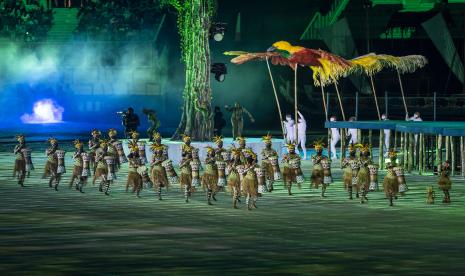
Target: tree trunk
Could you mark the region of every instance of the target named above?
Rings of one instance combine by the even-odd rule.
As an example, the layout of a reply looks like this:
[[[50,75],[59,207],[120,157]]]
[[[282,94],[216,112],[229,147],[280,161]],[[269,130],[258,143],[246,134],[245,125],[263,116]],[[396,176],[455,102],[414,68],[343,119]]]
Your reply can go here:
[[[213,134],[213,115],[211,103],[210,68],[211,64],[210,60],[209,37],[210,20],[212,15],[213,5],[212,0],[193,0],[189,1],[185,1],[183,6],[178,9],[178,27],[181,38],[182,57],[185,67],[185,85],[183,93],[183,106],[181,120],[176,131],[171,139],[180,139],[181,135],[184,134],[191,136],[193,140],[207,141],[211,139]]]

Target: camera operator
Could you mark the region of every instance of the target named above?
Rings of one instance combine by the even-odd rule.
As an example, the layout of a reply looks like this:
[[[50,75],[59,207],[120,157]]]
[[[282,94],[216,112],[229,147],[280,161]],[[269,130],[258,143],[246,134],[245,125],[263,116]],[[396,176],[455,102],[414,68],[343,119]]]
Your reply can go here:
[[[128,111],[120,112],[117,113],[122,115],[122,123],[125,128],[125,136],[126,138],[130,137],[130,133],[134,131],[137,131],[138,126],[140,126],[140,123],[138,115],[134,113],[134,109],[132,107],[130,107],[126,110]]]

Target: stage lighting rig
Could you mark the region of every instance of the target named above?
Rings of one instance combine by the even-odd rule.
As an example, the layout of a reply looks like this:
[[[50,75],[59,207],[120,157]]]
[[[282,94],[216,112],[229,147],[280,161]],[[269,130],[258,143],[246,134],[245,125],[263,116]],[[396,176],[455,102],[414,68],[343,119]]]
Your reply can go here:
[[[210,34],[210,39],[213,39],[218,42],[223,40],[226,29],[227,24],[225,23],[216,22],[211,24],[209,32]]]
[[[219,82],[223,82],[225,80],[225,76],[227,73],[227,68],[225,64],[223,63],[215,63],[211,65],[211,69],[210,72],[215,75],[215,79]]]

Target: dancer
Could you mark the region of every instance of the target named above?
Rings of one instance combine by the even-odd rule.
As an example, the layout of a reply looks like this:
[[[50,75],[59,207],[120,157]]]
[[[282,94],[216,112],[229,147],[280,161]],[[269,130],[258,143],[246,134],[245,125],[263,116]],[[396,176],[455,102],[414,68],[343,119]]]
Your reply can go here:
[[[100,146],[101,133],[99,130],[95,129],[93,129],[91,133],[92,136],[90,140],[88,141],[88,145],[90,153],[91,161],[91,166],[94,174],[95,176],[96,168],[96,160],[95,162],[96,152],[97,150]]]
[[[336,146],[340,139],[340,134],[338,129],[336,128],[331,128],[330,136],[331,158],[333,160],[337,159],[337,155]],[[335,117],[334,115],[330,117],[330,121],[336,121],[336,115]]]
[[[158,196],[159,200],[162,200],[162,187],[168,187],[169,184],[166,170],[163,165],[164,161],[168,160],[166,155],[164,153],[164,146],[153,143],[151,146],[151,149],[153,153],[151,163],[151,176],[155,191]]]
[[[234,107],[229,107],[227,104],[225,107],[226,110],[232,113],[231,116],[231,120],[233,139],[242,136],[244,122],[243,115],[244,111],[247,114],[251,122],[252,123],[256,122],[252,115],[247,109],[242,106],[237,102],[236,101]]]
[[[152,145],[153,145],[157,146],[162,147],[163,153],[167,161],[169,159],[168,152],[168,146],[162,143],[162,137],[160,133],[156,132],[154,132],[152,137],[153,141]]]
[[[70,189],[74,186],[76,190],[81,191],[79,192],[83,193],[83,187],[87,179],[88,178],[83,176],[83,158],[82,154],[86,152],[84,150],[83,143],[78,139],[73,142],[76,150],[72,157],[74,161],[74,165],[72,175],[69,183],[69,187]],[[74,183],[77,178],[78,182],[78,183],[74,184]]]
[[[295,140],[295,122],[290,114],[287,114],[286,116],[286,120],[282,122],[284,126],[286,141],[284,141],[288,144],[297,142]]]
[[[117,130],[116,130],[112,128],[108,130],[109,144],[109,152],[113,154],[115,158],[115,162],[117,169],[119,169],[122,163],[127,163],[128,161],[124,152],[123,148],[122,143],[117,137]]]
[[[215,136],[213,137],[213,141],[216,145],[216,147],[214,150],[216,159],[218,160],[229,161],[225,159],[227,159],[228,152],[227,150],[223,148],[223,137],[221,136]]]
[[[245,165],[246,159],[245,161],[245,156],[247,153],[246,143],[246,139],[243,137],[237,137],[236,140],[238,143],[239,148],[238,148],[241,152],[241,160]]]
[[[359,198],[359,193],[357,184],[358,182],[358,175],[360,167],[360,160],[356,156],[356,152],[358,145],[350,144],[349,147],[349,157],[344,158],[342,162],[342,168],[344,169],[343,178],[344,182],[344,186],[348,191],[350,201],[353,199],[353,189],[355,186],[356,192],[356,197]]]
[[[394,170],[395,167],[397,166],[396,161],[397,156],[397,152],[391,149],[388,155],[391,161],[386,164],[387,172],[386,176],[384,177],[383,186],[383,187],[386,197],[389,201],[389,205],[393,207],[393,200],[398,198],[397,197],[397,193],[399,189],[399,186],[398,179]]]
[[[29,169],[33,171],[33,168],[30,156],[30,149],[27,148],[26,144],[25,135],[20,134],[15,136],[18,142],[14,149],[14,153],[16,157],[14,166],[13,177],[16,177],[16,173],[18,173],[18,185],[24,188],[24,182],[28,168],[28,162],[29,164]]]
[[[241,181],[240,172],[243,168],[243,164],[241,160],[241,150],[234,148],[230,151],[232,152],[231,159],[228,163],[228,169],[229,173],[227,181],[229,189],[231,190],[233,203],[233,208],[237,210],[237,203],[240,202],[241,186]]]
[[[359,143],[358,134],[358,129],[353,128],[349,128],[347,132],[348,132],[348,136],[350,136],[349,144],[355,144]],[[350,117],[349,120],[349,122],[353,122],[357,119],[354,117]]]
[[[293,144],[287,144],[286,146],[288,150],[288,153],[283,156],[282,161],[284,163],[283,176],[284,184],[288,191],[288,195],[292,195],[291,189],[293,183],[297,183],[297,177],[298,171],[300,168],[300,155],[296,154],[295,151],[295,145]]]
[[[43,178],[46,178],[50,176],[49,187],[53,187],[58,192],[58,186],[61,179],[61,174],[65,172],[64,161],[64,151],[59,148],[58,144],[58,140],[54,138],[49,138],[48,141],[50,143],[50,147],[46,151],[47,161],[44,172]]]
[[[384,134],[384,147],[385,155],[386,157],[388,153],[390,148],[390,142],[391,130],[389,129],[385,129],[383,130]],[[384,121],[390,120],[387,117],[387,115],[383,113],[381,116],[381,120]]]
[[[191,138],[187,135],[183,135],[183,140],[184,144],[182,145],[181,152],[181,161],[179,167],[181,171],[180,179],[181,189],[184,193],[186,203],[189,202],[189,197],[191,196],[192,182],[192,172],[190,163],[192,160],[192,152],[193,148],[191,145]]]
[[[258,197],[258,182],[256,173],[255,169],[257,168],[257,158],[255,153],[251,149],[247,149],[246,160],[244,167],[244,171],[245,175],[242,181],[242,192],[246,199],[246,203],[248,210],[252,210],[252,207],[257,208],[256,204]]]
[[[215,150],[211,147],[207,147],[207,155],[205,159],[205,170],[202,176],[202,185],[206,190],[206,197],[208,205],[212,205],[211,200],[212,198],[215,202],[216,200],[215,196],[217,192],[218,172],[216,164]]]
[[[128,142],[128,147],[130,152],[127,157],[129,161],[128,168],[128,174],[126,186],[126,192],[128,192],[129,187],[132,187],[132,193],[136,193],[136,196],[139,197],[143,186],[142,180],[142,176],[138,173],[138,169],[143,165],[140,158],[138,144],[133,141]]]
[[[261,166],[264,171],[265,175],[266,187],[268,192],[272,192],[274,188],[273,189],[273,185],[275,180],[275,170],[277,170],[272,167],[277,165],[279,169],[278,160],[278,153],[272,147],[272,137],[269,133],[268,135],[261,137],[265,144],[265,148],[261,151],[262,159]]]
[[[357,176],[358,176],[357,188],[360,193],[361,193],[360,198],[360,203],[364,203],[368,201],[367,195],[370,187],[370,179],[371,181],[369,166],[372,165],[372,161],[370,155],[370,151],[371,145],[367,144],[363,144],[360,148],[360,169]]]
[[[306,140],[306,134],[307,124],[305,119],[302,114],[298,110],[298,115],[299,115],[297,127],[298,129],[298,133],[297,150],[298,148],[299,144],[302,149],[303,153],[303,160],[307,160]]]
[[[114,178],[114,163],[112,163],[114,160],[114,156],[108,153],[108,141],[103,139],[99,140],[100,147],[96,150],[95,155],[96,169],[93,182],[95,183],[96,180],[99,180],[99,191],[105,193],[108,197],[109,193],[109,188]]]
[[[324,145],[322,141],[318,140],[313,143],[316,154],[312,156],[313,167],[312,171],[311,182],[314,188],[318,189],[320,184],[322,187],[321,197],[325,197],[325,192],[328,186],[332,181],[329,164],[330,163],[327,157],[322,154],[323,153]],[[329,170],[329,174],[327,171],[325,175],[325,170]]]
[[[442,190],[444,194],[443,203],[451,203],[449,190],[451,189],[452,183],[450,179],[451,169],[450,161],[446,160],[442,165],[441,167],[440,176],[438,180],[438,185],[440,190]]]
[[[387,162],[386,166],[387,172],[383,182],[384,191],[389,201],[389,205],[393,207],[393,200],[396,196],[397,192],[396,191],[398,188],[397,178],[393,169],[394,168],[392,164]]]

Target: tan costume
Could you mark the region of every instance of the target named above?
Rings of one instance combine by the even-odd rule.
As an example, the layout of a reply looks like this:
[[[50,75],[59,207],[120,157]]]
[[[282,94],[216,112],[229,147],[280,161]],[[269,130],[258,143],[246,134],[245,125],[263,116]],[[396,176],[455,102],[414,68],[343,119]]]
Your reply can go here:
[[[355,186],[356,192],[356,197],[359,198],[359,193],[357,183],[358,185],[358,175],[360,167],[360,160],[356,156],[356,151],[357,145],[349,144],[349,157],[344,158],[342,162],[343,174],[344,185],[347,190],[349,195],[349,199],[353,199],[353,189]]]
[[[215,196],[219,187],[217,185],[218,181],[218,172],[216,164],[215,152],[213,148],[207,146],[207,156],[205,160],[205,170],[202,176],[202,185],[206,191],[207,204],[212,205],[211,200],[212,198],[215,202],[216,200]]]
[[[183,137],[184,144],[182,146],[181,152],[182,158],[179,166],[181,171],[179,180],[181,185],[181,188],[184,192],[185,200],[187,204],[191,195],[192,189],[192,173],[191,166],[190,162],[192,161],[192,154],[193,148],[190,144],[191,142],[191,138],[185,134]]]
[[[74,140],[74,146],[76,150],[73,156],[74,163],[73,170],[69,185],[70,190],[75,185],[75,189],[83,193],[83,188],[87,181],[88,175],[90,175],[89,164],[86,164],[86,173],[84,173],[84,163],[89,161],[88,157],[83,148],[83,143],[78,140]],[[75,184],[75,180],[79,181]]]
[[[164,154],[164,147],[161,145],[152,144],[151,149],[153,153],[151,163],[151,176],[155,191],[158,195],[159,200],[163,199],[162,198],[161,187],[168,187],[169,183],[166,170],[163,165],[167,158]]]
[[[233,208],[237,208],[237,204],[240,200],[241,186],[241,180],[240,173],[242,173],[244,166],[242,163],[240,158],[241,154],[241,150],[233,148],[231,152],[232,152],[231,160],[229,160],[228,164],[228,168],[229,174],[227,180],[229,189],[231,190],[233,201]]]
[[[444,194],[443,203],[451,203],[450,198],[450,194],[449,192],[451,188],[452,184],[451,179],[450,181],[451,166],[448,160],[441,165],[441,167],[440,176],[438,180],[438,185],[440,190],[442,190]]]
[[[272,137],[268,134],[262,138],[265,144],[265,148],[261,151],[262,158],[261,167],[263,170],[265,175],[264,175],[266,183],[266,187],[268,192],[272,192],[274,188],[273,185],[275,180],[279,180],[280,176],[280,170],[278,160],[278,154],[276,150],[272,149]]]
[[[15,146],[14,151],[15,157],[15,162],[14,167],[13,176],[14,178],[18,172],[18,185],[24,187],[24,181],[27,173],[34,169],[31,158],[31,149],[27,148],[25,139],[24,135],[20,134],[15,136],[19,144]]]
[[[292,195],[291,189],[293,183],[300,183],[303,181],[297,179],[303,179],[303,175],[300,166],[300,156],[295,153],[295,144],[288,144],[287,146],[288,150],[288,154],[283,155],[282,163],[284,163],[283,176],[284,184],[288,191],[288,195]]]

